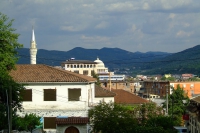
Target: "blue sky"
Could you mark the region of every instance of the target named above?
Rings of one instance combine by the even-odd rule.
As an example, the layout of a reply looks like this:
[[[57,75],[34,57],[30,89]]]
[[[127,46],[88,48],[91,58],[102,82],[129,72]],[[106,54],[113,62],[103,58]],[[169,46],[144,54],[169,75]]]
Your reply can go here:
[[[82,47],[88,49],[99,49],[104,47],[113,48],[120,48],[132,52],[140,51],[139,52],[157,51],[175,53],[200,44],[200,0],[0,0],[0,11],[11,19],[15,19],[13,27],[17,29],[16,33],[20,33],[19,42],[23,44],[25,48],[30,48],[30,43],[32,28],[34,25],[37,47],[41,49],[67,51],[77,47]]]

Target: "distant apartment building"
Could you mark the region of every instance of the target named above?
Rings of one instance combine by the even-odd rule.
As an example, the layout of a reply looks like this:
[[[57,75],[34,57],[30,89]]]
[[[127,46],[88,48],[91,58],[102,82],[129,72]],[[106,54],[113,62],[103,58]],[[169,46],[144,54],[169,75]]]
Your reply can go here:
[[[189,79],[193,77],[193,74],[182,74],[182,79],[185,80]]]
[[[174,87],[176,89],[179,84],[182,89],[183,87],[184,92],[186,93],[189,98],[190,98],[198,94],[200,94],[200,82],[198,81],[187,81],[189,82],[183,81],[185,82],[170,82],[170,86]]]
[[[167,92],[169,94],[171,94],[170,84],[169,81],[145,81],[141,82],[141,87],[139,91],[138,90],[138,95],[142,96],[141,97],[145,96],[146,97],[153,96],[162,97],[166,96]]]

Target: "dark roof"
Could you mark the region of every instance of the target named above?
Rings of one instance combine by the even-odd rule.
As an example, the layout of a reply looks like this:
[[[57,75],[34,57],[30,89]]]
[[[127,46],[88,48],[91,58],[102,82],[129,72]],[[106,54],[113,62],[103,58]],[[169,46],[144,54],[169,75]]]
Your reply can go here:
[[[99,86],[95,85],[95,97],[114,97],[116,94],[115,93],[103,88]]]
[[[12,70],[10,73],[10,74],[16,82],[25,82],[23,83],[32,82],[95,82],[96,80],[96,79],[91,77],[75,73],[65,70],[60,69],[45,65],[39,64],[32,65],[28,64],[24,65],[16,65],[16,70]]]
[[[87,117],[69,117],[67,118],[56,118],[56,124],[60,125],[69,124],[87,124],[89,122],[89,118]]]
[[[96,62],[87,60],[71,60],[63,62],[60,64],[98,64]]]
[[[114,100],[116,103],[129,104],[139,104],[148,103],[148,102],[147,100],[140,97],[130,92],[120,89],[112,89],[112,91],[116,93],[116,97],[115,95]]]
[[[200,96],[198,96],[196,97],[191,99],[191,101],[193,101],[199,103],[200,103]]]

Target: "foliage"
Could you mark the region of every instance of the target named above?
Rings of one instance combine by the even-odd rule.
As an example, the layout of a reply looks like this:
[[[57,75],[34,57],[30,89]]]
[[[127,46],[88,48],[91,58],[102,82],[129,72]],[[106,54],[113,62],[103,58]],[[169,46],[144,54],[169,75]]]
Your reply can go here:
[[[26,114],[25,117],[21,118],[23,117],[16,117],[15,123],[16,129],[18,129],[20,131],[31,131],[37,127],[35,126],[37,126],[41,125],[40,121],[40,117],[35,115],[36,114]]]
[[[9,20],[9,18],[5,15],[1,13],[0,14],[0,117],[0,121],[4,122],[4,124],[0,124],[0,129],[2,129],[7,128],[7,124],[5,124],[8,120],[6,115],[7,113],[7,105],[9,93],[9,92],[12,88],[12,99],[11,103],[12,105],[13,113],[14,115],[18,108],[19,110],[22,108],[21,103],[20,91],[23,90],[23,85],[16,83],[9,74],[9,72],[15,68],[16,61],[18,60],[17,53],[17,49],[22,47],[22,44],[21,44],[17,42],[19,35],[19,34],[14,33],[15,29],[11,27],[14,20]]]
[[[171,121],[171,117],[162,115],[157,115],[159,116],[154,116],[147,120],[146,125],[148,127],[161,127],[165,130],[170,129],[173,127],[173,123]]]
[[[172,88],[173,90],[173,92],[170,96],[169,94],[168,101],[168,113],[171,117],[173,122],[175,123],[173,124],[177,126],[181,125],[181,119],[183,114],[185,113],[187,105],[189,104],[189,99],[185,93],[183,89],[183,88],[179,87],[181,86],[179,84],[176,89]],[[166,103],[165,104],[164,102],[163,107],[166,108]]]
[[[163,115],[163,111],[161,107],[157,107],[156,104],[152,103],[148,103],[146,104],[138,105],[134,107],[133,111],[135,118],[139,119],[138,120],[138,123],[142,124],[146,124],[148,119],[152,118],[156,116]]]
[[[94,109],[89,110],[89,114],[90,120],[92,126],[92,130],[93,132],[112,133],[118,133],[129,132],[133,131],[134,125],[136,125],[136,120],[134,119],[133,118],[132,114],[128,113],[128,109],[119,104],[111,103],[109,103],[107,104],[103,102],[101,103],[93,108]]]
[[[161,79],[161,80],[168,81],[174,81],[177,80],[173,77],[169,77],[167,78],[163,76]]]
[[[93,108],[89,110],[89,115],[92,128],[92,132],[111,133],[125,133],[129,132],[140,133],[147,133],[145,132],[152,133],[159,133],[157,132],[169,133],[167,132],[175,133],[172,129],[171,117],[163,115],[161,108],[157,107],[156,106],[156,105],[152,103],[140,105],[132,106],[123,105],[114,103],[105,103],[103,102]]]

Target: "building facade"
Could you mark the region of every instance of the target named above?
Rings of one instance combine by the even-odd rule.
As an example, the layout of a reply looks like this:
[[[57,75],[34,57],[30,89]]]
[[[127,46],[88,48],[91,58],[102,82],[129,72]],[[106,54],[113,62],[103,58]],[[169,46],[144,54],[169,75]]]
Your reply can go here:
[[[200,94],[200,82],[198,81],[186,81],[182,82],[170,82],[170,86],[174,87],[176,89],[178,85],[182,88],[183,88],[184,92],[186,93],[189,98],[190,98],[198,94]]]
[[[108,68],[105,67],[103,62],[97,58],[97,60],[93,61],[83,60],[79,60],[71,59],[61,63],[61,67],[65,70],[66,70],[80,74],[86,75],[88,76],[92,76],[93,71],[94,73],[99,75],[102,74],[108,73]]]
[[[22,105],[24,109],[22,112],[18,112],[19,115],[23,117],[26,114],[34,113],[44,119],[43,126],[44,131],[49,132],[55,132],[64,133],[70,130],[74,130],[79,131],[77,133],[86,133],[89,131],[89,127],[88,122],[89,122],[88,113],[88,109],[96,102],[99,100],[95,100],[95,85],[96,79],[86,76],[59,69],[44,65],[38,65],[17,65],[15,70],[11,71],[11,75],[16,82],[25,84],[25,91],[21,93],[23,97],[23,101]]]

